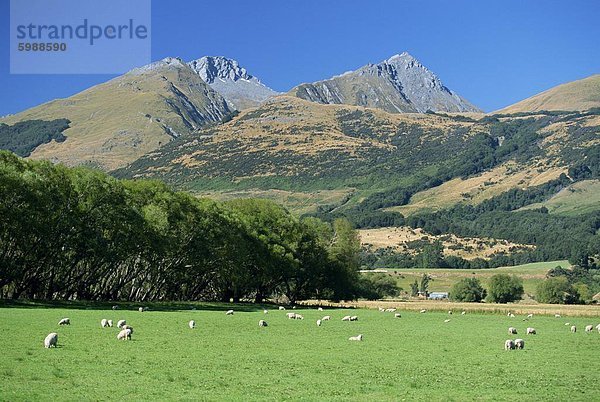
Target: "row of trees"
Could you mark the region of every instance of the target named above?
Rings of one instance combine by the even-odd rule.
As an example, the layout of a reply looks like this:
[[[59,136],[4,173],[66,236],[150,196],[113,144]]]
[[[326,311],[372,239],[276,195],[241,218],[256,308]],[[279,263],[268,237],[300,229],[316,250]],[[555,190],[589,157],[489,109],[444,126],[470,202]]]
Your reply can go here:
[[[276,204],[262,200],[237,200],[225,203],[195,198],[186,193],[174,192],[158,181],[120,181],[97,171],[81,168],[71,169],[46,162],[25,161],[8,152],[1,151],[0,159],[0,296],[4,298],[116,300],[148,301],[153,300],[233,300],[250,299],[261,301],[269,297],[285,296],[291,301],[313,297],[336,300],[357,298],[362,288],[358,275],[360,243],[356,232],[348,221],[340,219],[328,224],[316,218],[298,219]]]
[[[524,292],[522,279],[514,275],[500,274],[491,276],[487,290],[483,287],[478,278],[464,278],[454,284],[450,292],[450,299],[454,301],[469,302],[480,302],[487,298],[487,301],[495,303],[506,303],[520,300]]]

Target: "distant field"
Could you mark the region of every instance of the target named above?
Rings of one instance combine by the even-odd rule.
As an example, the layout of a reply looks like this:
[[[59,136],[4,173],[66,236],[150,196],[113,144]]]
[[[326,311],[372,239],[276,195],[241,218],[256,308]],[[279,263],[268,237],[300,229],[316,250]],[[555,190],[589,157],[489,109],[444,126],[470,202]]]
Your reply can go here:
[[[271,310],[267,315],[254,306],[233,306],[238,311],[232,316],[224,316],[228,305],[198,305],[198,310],[149,312],[100,310],[92,305],[85,309],[43,308],[0,308],[0,328],[3,338],[3,357],[0,361],[0,400],[244,400],[405,400],[484,401],[545,400],[600,400],[600,362],[596,353],[600,345],[600,334],[583,332],[584,324],[599,324],[600,318],[550,317],[536,316],[527,322],[500,315],[425,313],[402,311],[402,319],[370,309],[334,309],[320,312],[313,308],[295,310],[304,315],[305,320],[287,320],[284,311]],[[101,318],[126,319],[135,329],[132,341],[116,341],[117,328],[100,328]],[[509,325],[516,327],[526,342],[525,350],[506,352],[503,347]],[[59,333],[59,348],[46,350],[42,344],[44,337],[52,331]],[[333,319],[318,328],[314,322],[326,313]],[[72,326],[58,327],[57,321],[64,316],[71,318]],[[347,314],[358,315],[358,322],[341,322],[341,317]],[[534,336],[523,335],[527,326],[536,327],[538,334]],[[577,334],[570,333],[565,321],[578,325]],[[364,334],[363,342],[350,342],[347,337]],[[198,329],[190,330],[186,324],[191,318],[197,321]],[[266,319],[269,326],[261,329],[257,326],[259,319]]]
[[[559,261],[545,262],[535,263],[509,267],[503,267],[492,269],[470,269],[466,270],[456,269],[439,269],[435,268],[427,269],[417,269],[411,268],[403,269],[395,268],[387,269],[388,273],[392,274],[397,278],[399,286],[406,290],[410,290],[410,285],[416,279],[420,279],[423,273],[428,273],[432,279],[429,285],[430,291],[435,291],[448,292],[454,283],[463,278],[470,277],[477,277],[486,286],[491,276],[498,273],[505,273],[517,275],[523,279],[524,288],[526,293],[533,294],[538,283],[543,280],[548,270],[560,266],[566,268],[572,265],[564,259]]]
[[[576,183],[562,190],[545,202],[528,205],[521,209],[536,209],[544,206],[548,209],[549,213],[561,215],[577,215],[595,211],[599,209],[600,201],[600,181],[596,180],[588,180]]]

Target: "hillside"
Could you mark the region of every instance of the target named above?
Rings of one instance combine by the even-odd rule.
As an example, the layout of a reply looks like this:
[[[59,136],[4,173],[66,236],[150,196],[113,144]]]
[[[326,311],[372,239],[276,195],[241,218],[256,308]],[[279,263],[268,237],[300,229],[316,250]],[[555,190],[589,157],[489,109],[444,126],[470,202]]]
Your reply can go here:
[[[429,110],[447,112],[479,112],[480,110],[443,85],[439,78],[408,53],[405,52],[394,56],[377,64],[369,64],[358,69],[319,82],[302,84],[292,89],[289,94],[304,99],[323,104],[340,104],[355,105],[376,108],[392,113],[424,113]]]
[[[93,87],[68,98],[55,100],[3,119],[2,123],[11,124],[31,120],[53,120],[66,117],[71,124],[63,133],[66,139],[60,142],[54,141],[35,148],[31,153],[31,159],[47,159],[72,166],[87,165],[109,170],[117,168],[135,160],[144,154],[157,148],[173,139],[209,123],[217,122],[232,111],[224,99],[207,85],[191,68],[178,59],[169,58],[131,71],[107,82]]]
[[[545,110],[556,110],[579,111],[600,107],[600,74],[579,80],[563,84],[550,89],[498,111],[497,113],[508,113],[531,112]]]

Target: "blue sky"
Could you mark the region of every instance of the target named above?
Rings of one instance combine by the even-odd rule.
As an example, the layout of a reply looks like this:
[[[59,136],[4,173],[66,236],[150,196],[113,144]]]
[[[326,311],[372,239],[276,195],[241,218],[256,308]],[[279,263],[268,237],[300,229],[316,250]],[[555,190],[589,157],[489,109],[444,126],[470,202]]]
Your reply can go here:
[[[206,55],[223,55],[236,59],[252,73],[275,90],[285,91],[298,84],[327,78],[372,62],[378,62],[394,54],[408,51],[439,76],[445,85],[486,111],[496,110],[561,83],[600,73],[600,1],[529,1],[503,0],[499,1],[355,0],[326,1],[322,0],[203,1],[152,0],[152,60],[173,56],[191,60]],[[9,75],[9,0],[0,0],[0,115],[17,112],[49,100],[68,96],[113,77],[108,75]]]

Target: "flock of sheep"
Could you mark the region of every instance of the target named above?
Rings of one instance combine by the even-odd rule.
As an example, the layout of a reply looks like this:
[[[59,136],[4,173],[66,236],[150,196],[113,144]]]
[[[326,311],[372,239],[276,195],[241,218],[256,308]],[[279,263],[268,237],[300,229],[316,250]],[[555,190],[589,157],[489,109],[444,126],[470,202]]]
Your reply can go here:
[[[524,339],[507,339],[504,344],[504,349],[507,350],[524,349],[525,345]],[[536,329],[532,327],[526,327],[526,335],[536,335],[537,333]],[[508,327],[508,335],[515,335],[518,333],[516,327]],[[587,325],[584,332],[589,333],[593,331],[594,327],[593,325]],[[571,325],[570,331],[573,333],[576,333],[577,329],[575,325]],[[526,319],[522,321],[527,321],[532,318],[533,318],[533,314],[528,314]],[[510,318],[514,318],[516,316],[510,312],[506,315]],[[600,334],[600,323],[596,327],[596,328]],[[555,314],[555,318],[561,318],[560,314]],[[564,326],[568,326],[572,324],[567,322]]]
[[[125,320],[119,320],[116,325],[119,330],[117,336],[117,340],[130,340],[134,330]],[[525,345],[524,339],[507,339],[504,344],[504,350],[524,349]],[[55,331],[45,337],[44,344],[45,348],[57,347],[58,341],[58,335]],[[394,318],[402,318],[401,314],[396,312],[397,308],[378,309],[383,313],[394,313]],[[288,319],[303,320],[304,316],[294,312],[289,312],[285,314]],[[103,319],[99,322],[102,328],[113,327],[113,320],[107,319]],[[331,321],[331,315],[325,315],[316,321],[316,325],[320,327],[326,321]],[[347,322],[358,321],[358,316],[345,315],[341,320]],[[536,329],[532,327],[526,327],[526,335],[537,335]],[[57,325],[70,325],[71,323],[69,318],[62,318]],[[347,339],[351,341],[362,341],[364,335],[360,334]],[[515,335],[518,333],[516,328],[511,326],[508,330],[509,335]],[[259,327],[268,327],[266,320],[261,319],[258,323]],[[195,329],[196,323],[193,319],[188,322],[189,329]],[[584,331],[588,333],[593,331],[594,325],[587,325]],[[224,313],[229,316],[234,315],[234,310],[230,309]],[[573,324],[570,329],[573,334],[578,329]],[[527,321],[533,317],[533,314],[529,314],[523,321]],[[148,309],[144,307],[139,307],[138,311],[143,312]],[[507,313],[508,317],[513,318],[516,316],[512,313]],[[285,310],[285,307],[279,305],[278,309],[281,311]],[[595,327],[600,334],[600,323]],[[268,315],[269,311],[265,309],[263,313]],[[112,309],[117,310],[119,306],[113,306]],[[317,311],[323,311],[323,307],[319,307]],[[425,313],[428,311],[423,309],[419,313]],[[453,311],[448,311],[448,315],[452,315]],[[465,315],[467,311],[462,311],[461,314]],[[444,323],[450,322],[449,317]],[[554,316],[560,318],[559,313]],[[566,326],[572,325],[567,322]]]

